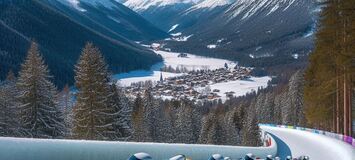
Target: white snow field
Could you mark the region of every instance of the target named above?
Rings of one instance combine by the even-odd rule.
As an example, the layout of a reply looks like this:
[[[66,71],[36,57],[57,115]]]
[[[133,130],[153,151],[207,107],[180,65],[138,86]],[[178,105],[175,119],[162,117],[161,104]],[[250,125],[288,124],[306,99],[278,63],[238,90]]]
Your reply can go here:
[[[269,126],[263,126],[262,124],[261,129],[273,135],[278,147],[278,152],[279,156],[283,158],[288,155],[292,155],[293,157],[297,157],[305,155],[310,157],[310,160],[355,160],[355,147],[348,144],[339,140],[323,135],[305,131],[293,129],[273,127]]]
[[[113,142],[88,141],[72,140],[55,140],[33,139],[9,138],[0,138],[0,159],[3,160],[127,160],[132,154],[143,152],[148,153],[155,160],[166,160],[179,154],[183,154],[194,160],[207,160],[212,155],[217,153],[226,156],[230,157],[233,159],[238,159],[248,153],[253,153],[259,157],[265,157],[270,154],[272,155],[276,155],[277,147],[272,138],[272,145],[268,147],[246,147],[226,146],[204,145],[171,144],[145,143]]]
[[[164,61],[160,63],[153,65],[149,71],[144,70],[140,70],[114,75],[114,78],[119,80],[118,83],[122,86],[129,86],[133,83],[149,80],[155,82],[160,80],[160,75],[162,74],[163,78],[176,77],[184,74],[171,73],[167,72],[161,72],[160,69],[164,66],[170,66],[173,68],[179,67],[179,68],[183,67],[189,70],[195,70],[208,69],[212,70],[216,69],[223,68],[226,62],[230,67],[234,67],[237,64],[228,60],[198,56],[190,54],[187,54],[187,58],[178,57],[179,53],[163,51],[154,51],[163,57]],[[224,102],[227,98],[227,95],[224,93],[233,91],[235,96],[242,96],[254,90],[256,91],[260,87],[266,87],[268,82],[272,78],[268,77],[251,77],[250,79],[244,80],[233,81],[214,84],[210,86],[212,90],[217,89],[221,91],[218,94]],[[205,89],[203,88],[196,88],[197,91]]]
[[[190,54],[186,54],[188,58],[180,58],[178,57],[179,53],[162,51],[155,51],[156,53],[161,55],[162,56],[164,60],[164,64],[168,66],[172,66],[173,68],[180,67],[185,67],[189,70],[209,69],[212,70],[216,69],[223,68],[226,62],[229,66],[233,67],[237,64],[231,61],[222,59],[205,57]]]
[[[271,77],[251,77],[251,78],[244,80],[230,81],[228,82],[218,83],[211,85],[210,86],[210,87],[212,91],[216,89],[221,90],[217,94],[222,97],[221,98],[224,102],[227,98],[227,94],[224,93],[229,92],[235,92],[234,96],[238,97],[241,96],[242,96],[252,91],[258,91],[256,90],[260,87],[267,87],[267,83],[271,80]],[[199,88],[197,90],[202,90],[205,88]]]
[[[115,78],[120,80],[120,84],[124,86],[128,86],[132,83],[149,80],[154,81],[160,81],[160,69],[164,66],[170,66],[174,68],[179,67],[184,67],[188,69],[188,70],[215,69],[223,68],[225,63],[232,67],[236,65],[234,62],[222,59],[203,57],[190,54],[187,54],[188,58],[178,58],[179,53],[162,51],[154,51],[163,57],[164,61],[160,63],[153,65],[149,71],[144,70],[140,70],[114,75],[114,79]],[[164,78],[180,76],[183,74],[170,73],[166,72],[162,72]]]

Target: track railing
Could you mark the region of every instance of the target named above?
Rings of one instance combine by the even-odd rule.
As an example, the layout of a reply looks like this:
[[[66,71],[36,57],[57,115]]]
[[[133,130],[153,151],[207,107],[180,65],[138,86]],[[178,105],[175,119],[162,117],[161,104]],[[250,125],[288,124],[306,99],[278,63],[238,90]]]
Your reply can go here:
[[[259,126],[265,126],[276,127],[283,128],[294,129],[304,131],[310,132],[323,135],[342,141],[351,145],[354,147],[355,147],[355,138],[348,136],[340,134],[333,133],[331,132],[325,131],[314,129],[307,128],[294,126],[283,125],[267,124],[259,124]]]

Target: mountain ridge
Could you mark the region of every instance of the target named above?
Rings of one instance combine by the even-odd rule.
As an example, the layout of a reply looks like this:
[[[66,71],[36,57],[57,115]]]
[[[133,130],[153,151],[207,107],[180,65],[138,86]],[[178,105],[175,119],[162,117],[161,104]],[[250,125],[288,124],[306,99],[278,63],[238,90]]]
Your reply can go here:
[[[92,42],[101,50],[112,71],[116,73],[139,69],[148,69],[152,65],[162,60],[160,56],[130,41],[124,41],[118,40],[101,35],[82,25],[72,20],[43,1],[35,0],[10,0],[0,5],[0,31],[1,35],[0,44],[0,78],[4,79],[9,70],[13,70],[15,73],[19,71],[20,65],[24,59],[31,41],[34,40],[38,43],[42,54],[54,78],[55,84],[62,88],[66,84],[72,84],[74,80],[73,77],[73,68],[85,43]]]

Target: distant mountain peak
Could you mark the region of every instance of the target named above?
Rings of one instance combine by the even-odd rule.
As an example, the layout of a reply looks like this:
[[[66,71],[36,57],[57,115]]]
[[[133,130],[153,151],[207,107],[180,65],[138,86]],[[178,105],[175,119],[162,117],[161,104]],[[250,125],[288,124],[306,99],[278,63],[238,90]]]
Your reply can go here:
[[[171,5],[182,4],[195,4],[202,0],[126,0],[123,4],[132,9],[136,11],[140,11],[149,9],[151,7],[162,7]],[[123,2],[122,0],[120,1]]]

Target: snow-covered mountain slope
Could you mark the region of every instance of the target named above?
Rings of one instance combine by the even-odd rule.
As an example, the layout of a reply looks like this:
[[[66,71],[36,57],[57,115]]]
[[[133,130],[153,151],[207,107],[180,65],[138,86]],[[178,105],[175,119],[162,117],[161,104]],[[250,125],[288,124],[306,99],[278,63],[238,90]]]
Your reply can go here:
[[[134,10],[151,22],[163,30],[169,32],[174,25],[179,24],[175,31],[182,31],[192,26],[197,22],[211,14],[215,14],[217,10],[219,11],[223,11],[224,7],[229,5],[236,0],[120,0],[124,5]]]
[[[233,3],[224,7],[210,11],[208,16],[201,18],[190,27],[182,31],[182,36],[194,34],[185,42],[179,42],[171,41],[167,47],[171,47],[174,51],[187,51],[225,58],[234,59],[250,65],[261,65],[266,64],[270,65],[291,62],[300,59],[309,53],[313,46],[313,35],[318,17],[319,5],[316,1],[312,0],[238,0]],[[260,59],[267,59],[268,62],[259,63]],[[198,14],[191,11],[189,14]],[[211,48],[207,46],[216,46]],[[292,56],[297,54],[299,56]]]
[[[206,9],[212,9],[219,6],[223,6],[231,4],[236,1],[234,0],[204,0],[200,2],[190,8],[189,10]]]
[[[160,39],[164,38],[168,36],[165,32],[159,29],[139,15],[125,6],[120,3],[116,0],[48,0],[46,1],[64,14],[83,25],[113,39],[120,39],[125,38],[136,41],[153,40]]]
[[[156,7],[156,8],[169,6],[173,5],[186,4],[194,4],[200,0],[126,0],[123,4],[134,10],[138,12],[143,12],[143,11],[148,9],[152,7]]]
[[[201,0],[122,0],[125,2],[121,3],[130,8],[138,13],[149,21],[153,23],[154,25],[167,32],[172,28],[172,26],[178,24],[173,20],[175,19],[184,11],[193,6],[198,2]],[[181,28],[184,25],[180,25]]]
[[[244,19],[252,16],[255,14],[266,11],[267,12],[266,16],[278,10],[286,11],[290,6],[296,2],[297,4],[297,0],[277,0],[279,1],[271,0],[238,0],[226,11],[230,16],[231,18],[242,15],[242,19]]]
[[[6,78],[8,70],[19,71],[27,52],[32,39],[38,43],[41,52],[54,78],[53,79],[57,86],[62,87],[66,84],[72,85],[74,81],[74,68],[82,49],[87,42],[92,42],[101,50],[109,65],[112,72],[116,73],[139,69],[147,69],[152,65],[162,60],[160,56],[115,33],[114,31],[108,32],[110,27],[103,24],[99,25],[88,20],[96,19],[94,16],[82,14],[75,9],[67,7],[60,2],[57,7],[62,6],[63,12],[65,8],[71,16],[64,14],[56,9],[44,0],[11,0],[9,1],[0,1],[0,69],[0,79]],[[101,13],[99,12],[92,12],[93,9],[83,5],[83,8],[88,10],[88,13]],[[80,17],[85,17],[85,21],[79,22]],[[111,32],[112,36],[106,36]]]
[[[60,0],[62,1],[58,1],[60,2],[67,5],[72,6],[80,10],[81,11],[85,11],[85,9],[81,8],[79,5],[81,2],[89,4],[95,6],[100,6],[100,5],[105,7],[108,8],[114,8],[116,5],[113,1],[109,0]]]

